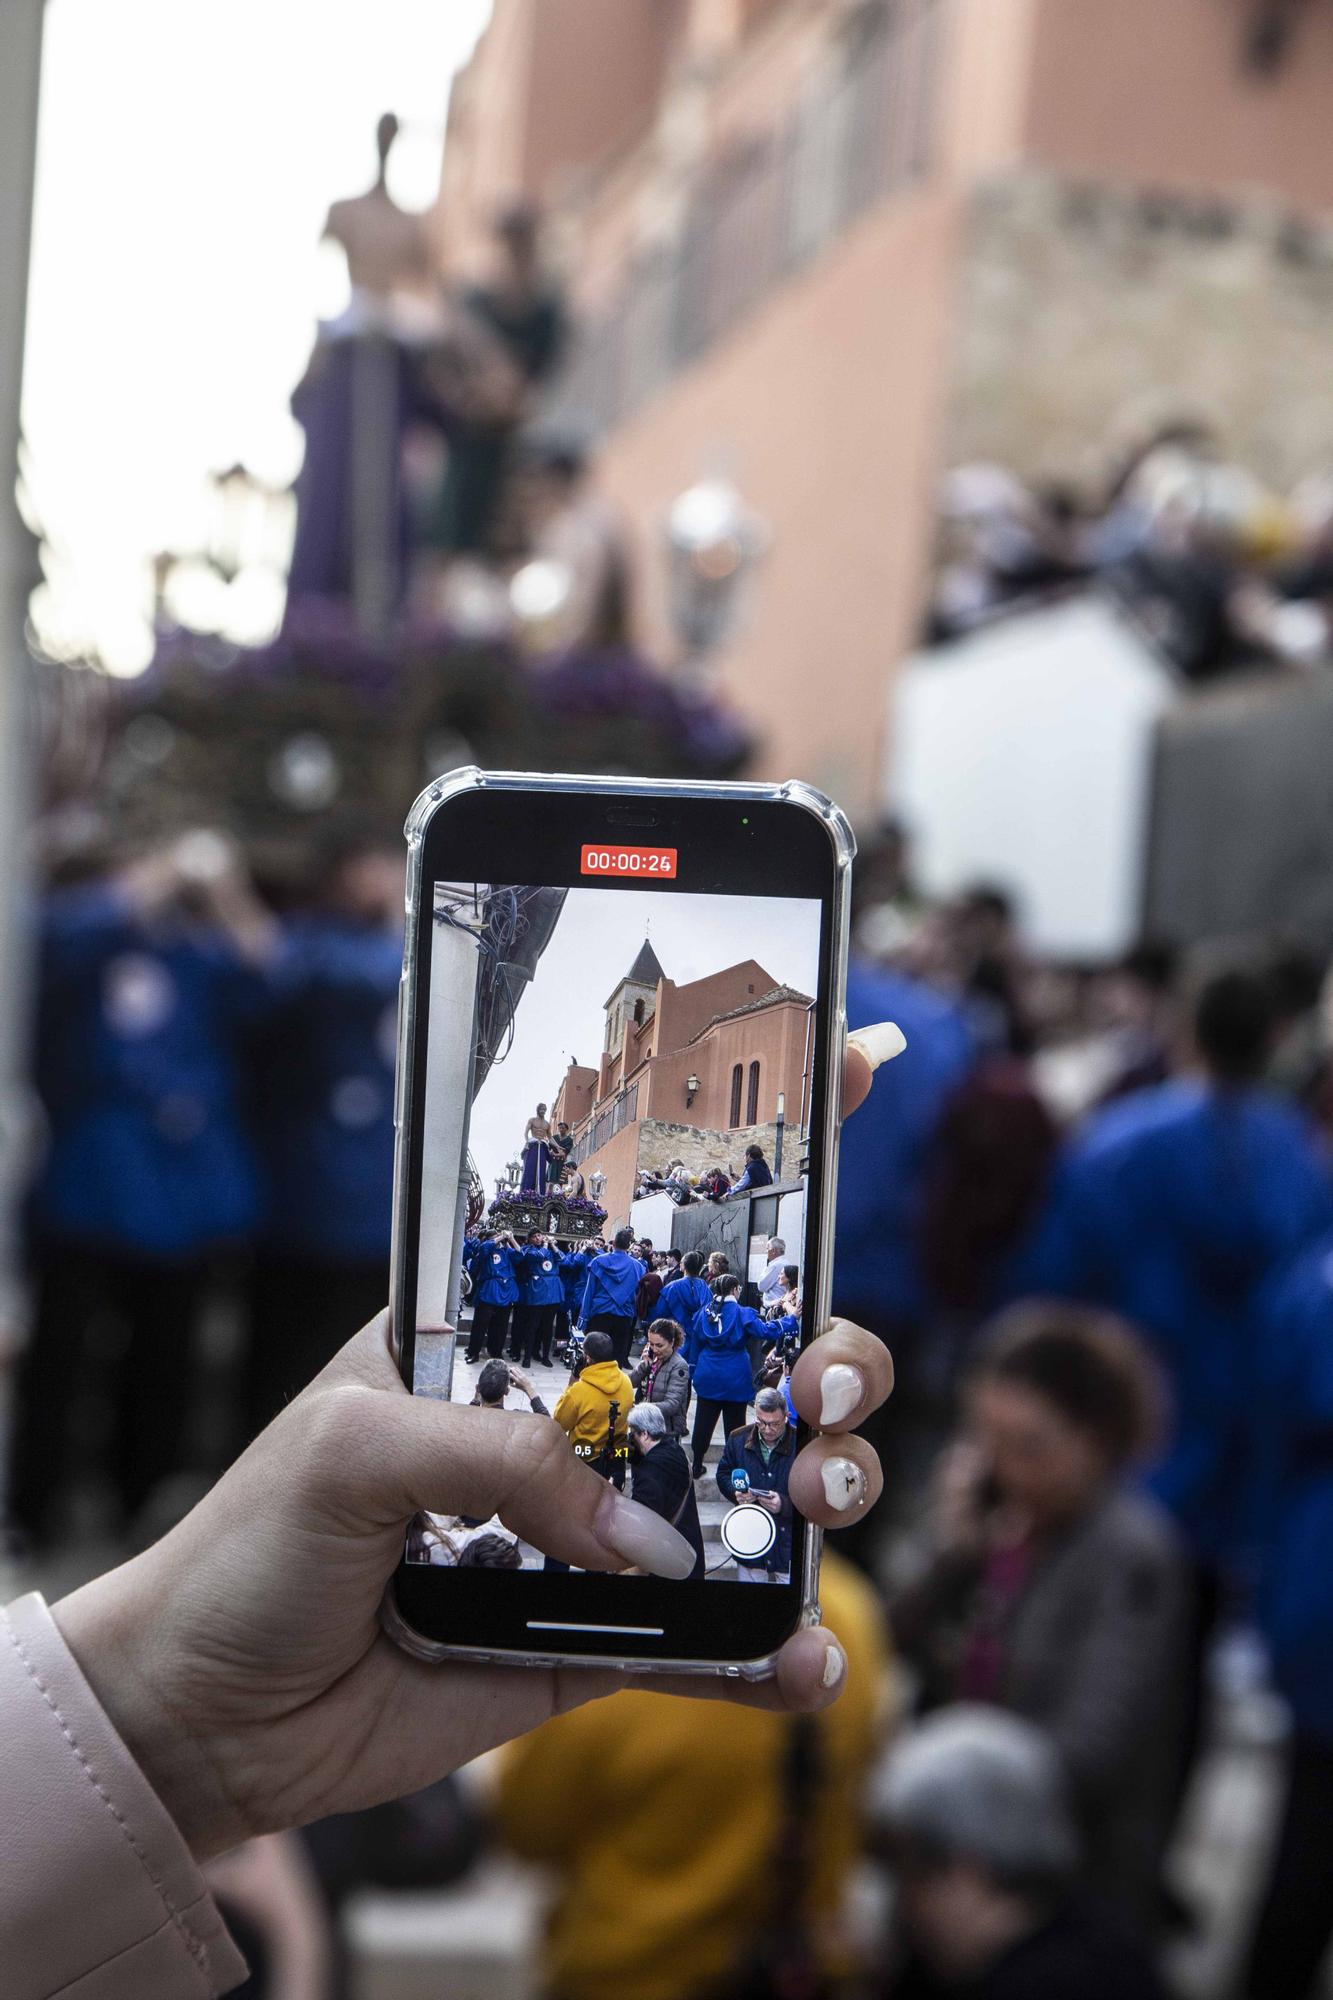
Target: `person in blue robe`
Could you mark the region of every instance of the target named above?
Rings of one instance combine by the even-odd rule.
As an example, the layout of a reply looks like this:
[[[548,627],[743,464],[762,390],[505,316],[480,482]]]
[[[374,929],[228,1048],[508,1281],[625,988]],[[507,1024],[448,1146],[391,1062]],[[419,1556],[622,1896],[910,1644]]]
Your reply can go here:
[[[403,863],[396,845],[355,834],[326,853],[319,900],[288,922],[278,1001],[256,1056],[255,1110],[265,1177],[265,1210],[253,1277],[243,1416],[251,1437],[327,1363],[342,1344],[388,1303],[392,1205],[396,1036],[403,944]]]
[[[712,1299],[695,1316],[685,1345],[685,1356],[691,1367],[696,1404],[692,1438],[693,1477],[702,1477],[719,1416],[723,1418],[724,1439],[743,1424],[755,1389],[749,1341],[760,1336],[767,1341],[770,1332],[758,1311],[741,1304],[736,1296],[740,1281],[734,1273],[725,1273],[715,1281]]]
[[[252,1238],[260,1213],[260,1172],[245,1118],[245,1065],[249,1040],[270,1005],[281,942],[275,923],[253,896],[239,858],[221,836],[195,832],[96,881],[51,892],[42,911],[36,1010],[35,1082],[47,1122],[47,1145],[28,1208],[34,1321],[18,1370],[9,1491],[11,1516],[37,1547],[58,1534],[73,1481],[77,1411],[93,1380],[111,1410],[105,1454],[121,1526],[134,1519],[159,1483],[185,1467],[195,1370],[193,1337],[213,1268]]]
[[[1249,1945],[1243,2000],[1302,2000],[1314,1991],[1333,1936],[1333,1654],[1333,1288],[1333,1237],[1330,1232],[1291,1263],[1263,1291],[1256,1316],[1258,1388],[1248,1411],[1256,1470],[1253,1555],[1257,1585],[1253,1604],[1268,1651],[1273,1678],[1290,1714],[1291,1732],[1284,1756],[1284,1795],[1278,1833]]]
[[[514,1317],[511,1352],[525,1370],[537,1362],[546,1367],[552,1366],[558,1314],[564,1301],[564,1285],[560,1269],[560,1254],[541,1231],[535,1229],[529,1233],[523,1249],[519,1272],[520,1298]]]
[[[468,1268],[473,1287],[470,1296],[472,1319],[465,1359],[470,1366],[481,1362],[483,1351],[494,1360],[503,1356],[510,1329],[511,1315],[521,1296],[519,1280],[524,1254],[511,1232],[505,1231],[480,1243]]]

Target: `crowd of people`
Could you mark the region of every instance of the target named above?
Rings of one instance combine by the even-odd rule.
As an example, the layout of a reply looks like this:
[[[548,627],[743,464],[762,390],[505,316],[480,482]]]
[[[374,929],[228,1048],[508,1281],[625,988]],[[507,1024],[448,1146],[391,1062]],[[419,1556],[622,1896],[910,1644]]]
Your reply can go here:
[[[748,1304],[724,1252],[663,1251],[625,1227],[613,1235],[563,1247],[534,1228],[522,1243],[507,1229],[463,1242],[471,1318],[462,1362],[478,1370],[473,1402],[503,1408],[511,1391],[562,1427],[575,1451],[606,1477],[676,1525],[697,1549],[697,1575],[706,1574],[696,1492],[714,1485],[726,1504],[756,1506],[775,1515],[778,1530],[763,1557],[736,1560],[735,1574],[748,1581],[789,1580],[791,1511],[785,1488],[797,1418],[786,1385],[799,1342],[801,1306],[799,1265],[788,1261],[785,1239],[769,1239],[766,1265]],[[558,1357],[570,1364],[570,1383],[549,1412],[527,1373],[535,1364],[552,1368]],[[418,1549],[424,1560],[455,1561],[454,1543],[444,1532]],[[720,1420],[722,1425],[721,1459],[708,1467]]]
[[[880,1431],[894,1497],[892,1534],[858,1551],[876,1575],[896,1645],[929,1708],[984,1701],[1036,1725],[1056,1756],[1088,1888],[1153,1947],[1188,1918],[1162,1868],[1210,1722],[1209,1664],[1223,1635],[1240,1627],[1259,1636],[1290,1719],[1283,1818],[1237,1991],[1294,2000],[1313,1992],[1333,1924],[1333,1850],[1311,1823],[1311,1799],[1328,1771],[1329,1718],[1322,1694],[1333,1674],[1333,1588],[1314,1547],[1333,1503],[1333,1476],[1321,1448],[1333,1312],[1333,1182],[1330,1178],[1328,965],[1312,950],[1286,941],[1192,963],[1146,943],[1114,967],[1052,966],[1026,953],[1013,900],[986,884],[940,906],[914,894],[904,834],[892,827],[866,850],[858,888],[849,1021],[898,1020],[912,1051],[844,1135],[836,1245],[835,1308],[882,1331],[899,1366],[895,1413]]]
[[[717,1203],[773,1183],[774,1174],[761,1144],[753,1142],[744,1148],[742,1167],[738,1171],[730,1161],[692,1173],[678,1157],[662,1168],[648,1168],[641,1171],[636,1188],[636,1199],[656,1193],[666,1193],[676,1206],[685,1207],[697,1200]]]
[[[1295,944],[1197,967],[1147,943],[1113,967],[1054,966],[1026,951],[1014,900],[985,884],[941,906],[915,892],[904,838],[891,829],[862,849],[847,1000],[851,1026],[895,1019],[908,1043],[843,1134],[834,1271],[835,1309],[890,1345],[899,1388],[870,1431],[882,1450],[889,1500],[882,1529],[859,1522],[839,1538],[855,1569],[829,1563],[826,1598],[843,1598],[854,1701],[801,1733],[780,1718],[746,1721],[764,1772],[751,1797],[710,1727],[678,1732],[670,1696],[628,1695],[645,1784],[668,1748],[701,1821],[738,1839],[657,1857],[681,1946],[670,1992],[709,1992],[769,1921],[785,1955],[811,1954],[833,1985],[867,1949],[834,1923],[835,1887],[818,1868],[780,1919],[767,1891],[793,1849],[792,1796],[843,1818],[848,1855],[886,1860],[900,1891],[893,1933],[869,1954],[885,1994],[1109,1992],[1107,1965],[1140,1966],[1133,1991],[1154,1994],[1162,1945],[1192,1919],[1168,1866],[1185,1796],[1216,1722],[1209,1663],[1238,1624],[1259,1636],[1289,1721],[1280,1824],[1237,1979],[1244,2000],[1307,2000],[1333,1921],[1327,1782],[1333,1762],[1330,1427],[1333,1423],[1333,1021],[1323,960]],[[50,889],[43,912],[29,1234],[35,1319],[16,1369],[9,1522],[39,1552],[85,1523],[144,1537],[176,1475],[206,1476],[385,1299],[389,1248],[394,1010],[401,948],[400,857],[367,840],[328,851],[300,906],[261,894],[226,841],[200,834],[98,865]],[[783,1577],[790,1561],[792,1425],[787,1376],[800,1318],[800,1247],[774,1239],[759,1279],[622,1233],[578,1243],[500,1229],[470,1238],[462,1364],[478,1403],[556,1422],[596,1469],[682,1531],[702,1573],[746,1574],[708,1545],[702,1501],[770,1511],[776,1534],[750,1575]],[[602,1817],[590,1807],[564,1841],[551,1943],[553,1991],[600,1996],[616,1986],[620,1931],[581,1923]],[[511,1568],[525,1556],[497,1521],[428,1520],[420,1550],[430,1561]],[[225,1447],[198,1427],[202,1333],[224,1299],[236,1341]],[[886,1738],[878,1695],[890,1662],[903,1716],[869,1825],[862,1784]],[[512,1759],[577,1757],[594,1711],[553,1721]],[[526,1781],[503,1776],[499,1822],[519,1852],[555,1836],[525,1820]],[[554,1392],[531,1371],[564,1361],[572,1379]],[[595,1775],[628,1796],[614,1758]]]
[[[507,1842],[556,1872],[545,1964],[551,1991],[583,2000],[616,1993],[874,1992],[900,2000],[1107,2000],[1169,1993],[1174,1948],[1212,1914],[1186,1900],[1170,1864],[1191,1782],[1218,1723],[1211,1662],[1238,1628],[1261,1640],[1289,1722],[1278,1828],[1225,1989],[1248,2000],[1312,2000],[1333,1929],[1333,1857],[1326,1806],[1333,1757],[1330,1408],[1333,1272],[1328,966],[1293,943],[1196,965],[1148,942],[1111,967],[1054,966],[1025,951],[1013,898],[986,883],[942,906],[914,893],[903,834],[889,827],[860,858],[848,1007],[852,1027],[893,1018],[909,1046],[843,1134],[834,1274],[835,1310],[881,1333],[899,1370],[894,1402],[868,1427],[880,1443],[890,1502],[880,1526],[849,1529],[825,1561],[825,1597],[850,1632],[856,1704],[758,1742],[697,1724],[651,1690],[615,1698],[617,1718],[561,1717],[506,1754],[496,1810]],[[718,1391],[726,1445],[713,1477],[725,1496],[774,1479],[787,1434],[780,1388],[757,1390],[739,1426],[725,1404],[737,1353],[715,1377],[704,1340],[678,1370],[680,1326],[652,1335],[623,1393],[641,1394],[646,1363],[661,1383],[662,1433],[688,1443],[683,1376]],[[627,1961],[623,1930],[604,1916],[640,1870],[672,1929]],[[896,1892],[889,1924],[857,1936],[843,1895],[854,1858],[885,1868]],[[663,1844],[660,1819],[604,1821],[624,1787],[663,1801],[679,1786],[698,1840]],[[692,1274],[685,1322],[740,1320],[735,1283]],[[797,1830],[832,1816],[851,1837],[831,1882]],[[776,1251],[766,1288],[786,1293],[799,1276]],[[889,1686],[901,1707],[892,1722],[876,1698]],[[862,1779],[888,1747],[870,1798]]]
[[[1235,665],[1274,663],[1311,669],[1333,657],[1333,478],[1326,469],[1305,478],[1288,494],[1278,494],[1227,455],[1207,423],[1182,417],[1124,445],[1095,486],[1027,483],[1005,467],[984,461],[959,465],[946,476],[940,498],[940,553],[927,633],[932,641],[950,640],[1055,593],[1099,584],[1126,603],[1167,659],[1191,680],[1205,680]]]
[[[33,1320],[16,1379],[7,1518],[33,1548],[49,1547],[71,1529],[71,1507],[82,1492],[102,1533],[151,1532],[150,1502],[177,1478],[197,1478],[262,1427],[388,1298],[396,1013],[402,949],[403,865],[399,850],[377,837],[352,833],[320,853],[301,903],[281,910],[259,893],[237,849],[216,832],[199,831],[137,853],[80,858],[76,877],[51,888],[43,908],[37,984],[28,1238]],[[237,1344],[222,1434],[200,1435],[203,1328],[219,1309]]]

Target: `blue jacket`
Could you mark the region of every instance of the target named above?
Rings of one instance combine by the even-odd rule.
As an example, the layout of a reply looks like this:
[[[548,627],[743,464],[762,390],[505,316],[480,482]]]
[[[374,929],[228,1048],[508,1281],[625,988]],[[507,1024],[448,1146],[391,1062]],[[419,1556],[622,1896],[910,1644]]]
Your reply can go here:
[[[1258,1317],[1261,1384],[1251,1411],[1258,1473],[1255,1510],[1259,1580],[1256,1609],[1269,1649],[1276,1682],[1290,1704],[1297,1727],[1333,1746],[1333,1447],[1333,1233],[1280,1273],[1261,1297]]]
[[[623,1251],[613,1250],[593,1259],[589,1268],[581,1305],[580,1322],[585,1325],[594,1315],[605,1314],[633,1318],[635,1294],[645,1268],[641,1261]]]
[[[518,1277],[523,1253],[490,1241],[481,1243],[472,1260],[469,1270],[473,1283],[472,1302],[502,1307],[515,1305],[520,1296]]]
[[[748,1477],[751,1490],[781,1494],[782,1506],[776,1518],[777,1534],[773,1547],[761,1562],[743,1566],[785,1572],[790,1570],[792,1555],[793,1507],[788,1496],[788,1483],[797,1448],[794,1430],[789,1426],[765,1465],[755,1425],[749,1424],[728,1435],[715,1477],[719,1490],[728,1501],[733,1499],[732,1472],[742,1468]]]
[[[33,1219],[39,1233],[144,1257],[179,1258],[252,1234],[260,1215],[259,1167],[243,1114],[246,1043],[272,1000],[272,979],[247,963],[223,931],[171,915],[147,923],[117,888],[101,884],[53,893],[44,913],[37,1012],[36,1083],[49,1120],[50,1146],[33,1198]]]
[[[577,1319],[586,1282],[587,1272],[593,1257],[586,1251],[574,1251],[562,1256],[560,1263],[560,1273],[562,1281],[564,1303],[572,1321]]]
[[[564,1289],[561,1276],[559,1251],[548,1244],[545,1248],[527,1247],[522,1251],[519,1277],[522,1303],[536,1307],[556,1306],[563,1303]]]
[[[742,1191],[772,1184],[773,1174],[766,1161],[747,1161],[742,1172],[730,1189],[730,1194],[735,1195]]]
[[[1213,1559],[1233,1548],[1242,1531],[1244,1417],[1255,1386],[1260,1332],[1256,1299],[1267,1278],[1333,1223],[1333,1196],[1323,1164],[1301,1120],[1278,1099],[1261,1090],[1223,1091],[1196,1081],[1175,1081],[1127,1097],[1096,1115],[1068,1147],[1058,1166],[1032,1241],[1017,1263],[1017,1289],[1086,1300],[1115,1310],[1146,1331],[1167,1379],[1174,1430],[1150,1483],[1201,1554]]]
[[[833,1274],[834,1311],[864,1315],[870,1325],[919,1320],[929,1305],[919,1261],[920,1212],[931,1143],[944,1107],[973,1064],[973,1048],[959,1009],[918,982],[853,960],[849,973],[846,1010],[851,1030],[892,1019],[906,1036],[907,1050],[877,1074],[869,1099],[845,1125],[840,1145]]]
[[[683,1276],[664,1286],[659,1296],[654,1318],[670,1318],[688,1335],[696,1315],[710,1303],[712,1295],[709,1286],[702,1278]]]
[[[754,1393],[753,1376],[746,1343],[752,1334],[768,1335],[769,1331],[759,1314],[731,1297],[719,1301],[713,1300],[695,1316],[685,1347],[686,1357],[691,1364],[696,1395],[713,1400],[749,1403]]]
[[[331,916],[312,916],[291,922],[281,984],[282,997],[261,1051],[256,1110],[267,1178],[265,1240],[283,1250],[333,1263],[388,1260],[391,1235],[395,1042],[402,945],[400,933]]]

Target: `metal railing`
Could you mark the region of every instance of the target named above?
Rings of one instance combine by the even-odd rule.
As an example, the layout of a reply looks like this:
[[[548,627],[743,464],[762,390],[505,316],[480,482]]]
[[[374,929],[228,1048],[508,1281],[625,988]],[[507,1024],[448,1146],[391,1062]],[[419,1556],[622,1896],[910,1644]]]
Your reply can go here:
[[[558,408],[606,431],[706,351],[778,286],[816,257],[869,207],[922,175],[929,163],[934,138],[939,0],[873,0],[848,25],[837,63],[795,104],[779,126],[701,172],[690,194],[682,225],[673,239],[642,253],[629,265],[609,306],[584,326],[554,395]]]
[[[640,1085],[636,1082],[619,1095],[613,1104],[596,1115],[586,1133],[577,1139],[572,1154],[573,1162],[580,1164],[597,1152],[617,1133],[636,1118]]]

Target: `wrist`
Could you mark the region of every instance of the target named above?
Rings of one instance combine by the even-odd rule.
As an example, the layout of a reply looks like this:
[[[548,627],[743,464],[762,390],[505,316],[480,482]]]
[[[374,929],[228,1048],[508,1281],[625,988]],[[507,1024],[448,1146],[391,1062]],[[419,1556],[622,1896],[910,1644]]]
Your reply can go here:
[[[62,1598],[51,1610],[59,1632],[108,1717],[197,1861],[205,1860],[245,1840],[250,1832],[221,1780],[203,1718],[186,1714],[181,1675],[173,1670],[161,1592],[154,1593],[146,1570],[147,1556],[140,1556]]]

